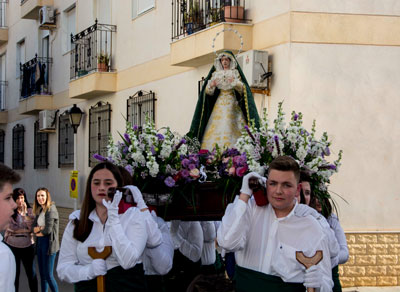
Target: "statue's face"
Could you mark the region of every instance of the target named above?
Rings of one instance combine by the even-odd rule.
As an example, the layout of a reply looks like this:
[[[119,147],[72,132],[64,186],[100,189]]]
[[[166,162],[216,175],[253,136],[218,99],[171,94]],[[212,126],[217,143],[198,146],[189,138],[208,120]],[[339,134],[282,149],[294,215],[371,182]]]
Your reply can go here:
[[[230,68],[230,62],[231,62],[229,58],[225,56],[221,56],[223,57],[220,59],[223,69],[226,70]]]

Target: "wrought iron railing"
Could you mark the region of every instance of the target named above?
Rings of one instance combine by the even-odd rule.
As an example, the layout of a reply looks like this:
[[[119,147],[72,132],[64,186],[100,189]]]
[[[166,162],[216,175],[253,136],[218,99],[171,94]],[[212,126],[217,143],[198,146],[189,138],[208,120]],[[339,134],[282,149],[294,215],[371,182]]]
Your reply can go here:
[[[6,28],[7,26],[7,9],[6,11],[8,0],[1,0],[0,3],[0,28]]]
[[[99,24],[96,19],[95,24],[75,35],[76,36],[71,35],[71,40],[72,46],[70,66],[70,79],[78,78],[94,71],[107,72],[114,71],[112,62],[113,42],[114,33],[116,32],[116,26],[107,24]]]
[[[6,97],[8,82],[6,81],[0,81],[0,111],[2,111],[6,110]]]
[[[133,125],[140,127],[142,127],[145,122],[147,115],[155,123],[155,103],[156,99],[155,97],[155,93],[151,91],[149,92],[144,91],[140,90],[133,95],[128,97],[130,98],[127,101],[127,117],[129,122]]]
[[[172,0],[172,40],[178,39],[209,27],[221,22],[233,22],[238,23],[243,22],[247,22],[245,0]]]
[[[44,57],[37,57],[37,53],[34,58],[24,64],[20,64],[20,98],[23,99],[33,95],[39,94],[46,95],[51,95],[51,88],[50,79],[51,70],[52,58]]]

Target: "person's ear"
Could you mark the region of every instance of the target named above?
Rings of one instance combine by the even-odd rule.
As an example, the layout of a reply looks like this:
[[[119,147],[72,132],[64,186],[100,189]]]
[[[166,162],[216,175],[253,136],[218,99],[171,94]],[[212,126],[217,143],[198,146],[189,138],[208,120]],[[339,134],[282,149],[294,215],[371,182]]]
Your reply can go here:
[[[300,192],[302,187],[301,183],[298,183],[296,193],[296,197],[299,197],[300,196]]]

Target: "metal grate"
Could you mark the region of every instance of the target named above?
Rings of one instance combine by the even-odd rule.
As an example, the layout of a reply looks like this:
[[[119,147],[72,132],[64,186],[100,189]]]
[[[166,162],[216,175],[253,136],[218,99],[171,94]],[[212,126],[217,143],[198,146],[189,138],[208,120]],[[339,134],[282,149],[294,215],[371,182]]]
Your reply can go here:
[[[149,92],[141,91],[137,91],[134,95],[129,97],[127,101],[127,116],[128,120],[132,125],[136,125],[140,127],[145,123],[145,119],[147,114],[154,122],[155,120],[155,93],[151,91]]]
[[[4,154],[5,148],[4,150],[5,142],[5,132],[4,130],[0,130],[0,162],[3,163],[4,163]]]
[[[176,40],[219,23],[224,22],[232,22],[236,23],[248,21],[245,16],[246,9],[245,0],[172,0],[172,40]]]
[[[0,111],[2,111],[6,110],[7,107],[6,102],[6,92],[8,84],[8,82],[6,81],[0,81]]]
[[[92,71],[109,72],[113,71],[112,61],[113,39],[113,33],[116,32],[116,26],[107,24],[99,24],[96,19],[95,24],[75,35],[71,35],[71,39],[72,47],[70,65],[70,79],[78,78],[87,74]]]
[[[92,156],[95,154],[99,154],[103,156],[107,156],[107,148],[108,140],[111,128],[111,106],[109,103],[99,102],[96,105],[91,107],[89,111],[89,166],[92,167],[99,162]]]
[[[24,126],[20,124],[18,124],[13,128],[12,147],[12,165],[13,169],[24,169],[24,135],[25,129],[24,131]]]
[[[58,167],[73,166],[74,160],[74,136],[73,129],[70,123],[68,111],[66,111],[59,116],[58,147]]]
[[[34,169],[43,169],[48,168],[49,163],[48,162],[48,133],[39,132],[39,121],[34,122]]]

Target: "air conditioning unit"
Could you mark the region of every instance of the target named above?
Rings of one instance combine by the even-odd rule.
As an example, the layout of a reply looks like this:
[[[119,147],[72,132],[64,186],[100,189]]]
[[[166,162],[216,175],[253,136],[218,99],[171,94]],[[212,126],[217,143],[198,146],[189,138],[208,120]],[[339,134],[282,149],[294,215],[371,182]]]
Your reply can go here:
[[[39,131],[42,132],[55,132],[56,128],[56,111],[54,110],[44,110],[39,112]]]
[[[271,73],[268,73],[268,51],[252,50],[249,51],[245,52],[238,55],[237,60],[245,76],[250,87],[254,88],[263,89],[267,89],[267,80]]]
[[[54,9],[53,7],[49,6],[44,6],[40,8],[39,13],[39,22],[40,26],[47,25],[55,24]]]

